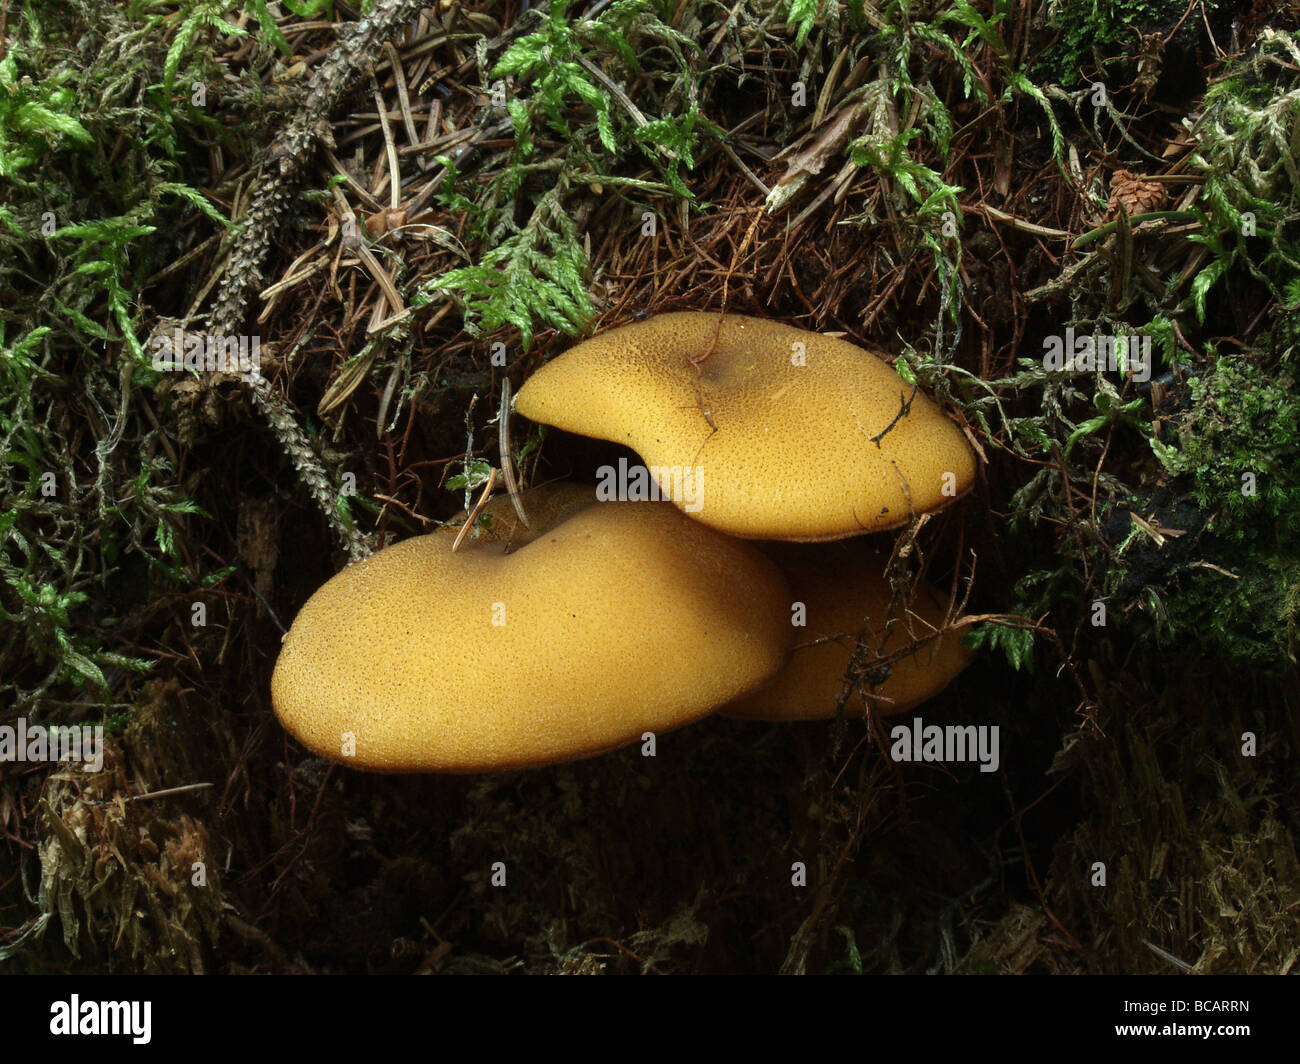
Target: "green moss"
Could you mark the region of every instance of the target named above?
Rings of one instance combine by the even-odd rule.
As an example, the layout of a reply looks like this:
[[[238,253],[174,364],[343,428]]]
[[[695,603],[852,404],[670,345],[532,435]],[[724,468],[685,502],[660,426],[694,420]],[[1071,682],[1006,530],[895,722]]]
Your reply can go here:
[[[1056,0],[1047,7],[1048,24],[1060,34],[1033,67],[1032,74],[1037,80],[1047,79],[1069,87],[1082,80],[1079,68],[1101,62],[1104,57],[1124,54],[1136,40],[1134,27],[1146,32],[1157,26],[1167,31],[1184,15],[1187,5],[1181,0]],[[1207,0],[1204,6],[1211,13],[1221,7],[1221,0]]]
[[[171,106],[159,86],[214,81],[213,41],[198,29],[221,25],[217,2],[184,4],[185,20],[173,31],[178,15],[77,2],[69,4],[29,3],[8,19],[6,51],[0,62],[0,182],[7,189],[0,212],[0,643],[0,672],[13,702],[26,711],[52,712],[60,700],[111,699],[124,685],[123,672],[147,672],[151,661],[112,649],[133,644],[118,620],[152,591],[148,569],[189,586],[201,574],[181,571],[188,562],[186,517],[201,513],[183,494],[166,440],[169,430],[142,412],[142,395],[158,380],[141,341],[157,317],[150,305],[179,299],[175,281],[154,272],[183,253],[196,225],[229,224],[205,194],[185,182],[195,159],[207,160],[223,127],[195,105]],[[89,433],[74,415],[80,403],[95,412]]]
[[[458,188],[451,167],[440,198],[459,197],[476,217],[476,233],[489,234],[492,246],[476,263],[446,272],[426,283],[413,305],[424,306],[439,293],[454,293],[463,305],[467,330],[476,334],[514,325],[526,350],[539,325],[578,336],[596,314],[588,294],[591,266],[574,209],[588,185],[681,202],[694,200],[681,173],[694,167],[698,142],[710,128],[697,107],[699,45],[662,20],[649,0],[616,0],[596,18],[570,18],[571,0],[552,0],[545,16],[536,8],[540,29],[515,40],[490,70],[495,106],[501,109],[515,141],[509,164],[483,185],[472,203]],[[633,79],[660,80],[647,114],[611,90],[612,76],[631,83]],[[538,137],[557,136],[568,148],[561,157],[537,160]],[[650,163],[662,181],[624,176],[618,171],[631,160]],[[527,221],[522,226],[515,220],[525,202],[531,205]]]
[[[1300,458],[1300,396],[1295,395],[1295,380],[1283,370],[1272,377],[1254,363],[1239,358],[1219,358],[1214,373],[1191,380],[1192,411],[1177,431],[1183,468],[1192,475],[1197,504],[1214,515],[1209,528],[1232,543],[1294,552],[1300,532],[1300,484],[1293,475]]]
[[[1170,624],[1177,635],[1187,636],[1236,662],[1258,669],[1269,669],[1281,664],[1284,656],[1294,659],[1296,648],[1296,618],[1300,597],[1300,564],[1267,557],[1248,565],[1237,565],[1231,575],[1204,568],[1189,570],[1181,581],[1178,596],[1168,602]]]
[[[1260,668],[1295,659],[1297,610],[1300,605],[1300,487],[1292,472],[1300,461],[1300,397],[1294,393],[1294,380],[1283,364],[1271,373],[1255,363],[1241,358],[1220,358],[1213,371],[1190,381],[1190,408],[1177,430],[1178,448],[1152,442],[1163,464],[1205,514],[1204,525],[1187,545],[1172,582],[1159,590],[1147,583],[1145,606],[1176,639],[1189,638],[1240,663]],[[1130,558],[1129,573],[1136,571],[1137,559]]]

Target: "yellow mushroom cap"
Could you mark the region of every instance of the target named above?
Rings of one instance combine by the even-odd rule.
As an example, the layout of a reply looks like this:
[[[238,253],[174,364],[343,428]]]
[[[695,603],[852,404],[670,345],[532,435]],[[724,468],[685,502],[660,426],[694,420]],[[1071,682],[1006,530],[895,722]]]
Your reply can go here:
[[[524,494],[532,530],[516,529],[504,496],[489,505],[494,531],[451,550],[455,527],[407,540],[336,573],[302,608],[283,643],[271,683],[274,709],[285,728],[314,752],[357,768],[390,772],[476,772],[530,766],[586,757],[692,722],[770,678],[782,666],[792,638],[785,614],[790,592],[778,570],[756,550],[692,522],[668,503],[596,503],[591,489],[559,484]]]
[[[872,548],[846,544],[811,546],[772,544],[766,550],[786,575],[796,602],[804,603],[806,626],[794,629],[796,645],[786,666],[768,685],[723,707],[722,715],[768,720],[808,720],[833,718],[859,632],[864,630],[867,649],[884,659],[918,642],[921,646],[892,663],[888,677],[874,688],[871,704],[874,715],[903,713],[935,696],[972,661],[973,653],[959,641],[968,628],[962,624],[939,638],[922,643],[942,626],[948,599],[927,583],[920,583],[907,614],[899,616],[887,641],[880,645],[893,596],[885,571],[887,557]],[[856,691],[844,706],[845,716],[863,716],[867,701]],[[872,658],[863,661],[869,671]]]
[[[698,507],[688,511],[694,519],[738,537],[795,540],[837,539],[900,526],[917,514],[940,508],[968,490],[975,476],[975,456],[960,430],[927,395],[916,393],[905,416],[899,412],[913,391],[880,356],[848,342],[758,318],[729,314],[723,317],[716,347],[704,360],[720,321],[715,312],[667,313],[601,333],[564,353],[532,374],[517,394],[514,408],[529,419],[567,431],[629,445],[647,464],[663,496],[684,507],[693,488],[699,488]],[[683,479],[688,470],[703,478],[696,485]]]

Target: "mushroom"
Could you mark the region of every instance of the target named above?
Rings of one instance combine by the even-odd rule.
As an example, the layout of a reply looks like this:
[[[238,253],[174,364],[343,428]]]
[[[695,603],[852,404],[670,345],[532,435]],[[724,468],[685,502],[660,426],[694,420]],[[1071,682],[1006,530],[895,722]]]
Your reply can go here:
[[[531,528],[520,528],[504,496],[488,503],[488,530],[453,553],[454,527],[407,540],[340,571],[305,603],[284,640],[272,679],[273,706],[282,724],[310,750],[355,767],[386,772],[475,772],[532,766],[587,757],[690,723],[763,683],[781,668],[792,639],[785,612],[790,590],[775,566],[750,545],[730,540],[690,520],[668,503],[596,503],[591,488],[555,484],[525,493]]]
[[[937,695],[974,657],[961,642],[962,624],[934,638],[945,620],[947,599],[924,581],[918,587],[907,614],[899,618],[881,645],[893,595],[885,571],[886,555],[857,543],[813,547],[790,544],[768,544],[764,549],[786,575],[797,603],[805,605],[804,624],[786,667],[766,686],[721,708],[722,715],[768,720],[809,720],[834,718],[859,632],[865,631],[865,644],[878,660],[905,652],[889,666],[888,676],[872,687],[871,710],[876,716],[902,713]],[[845,702],[845,715],[863,716],[868,705],[858,690]],[[866,661],[868,676],[872,675],[872,661]]]
[[[691,516],[716,529],[744,538],[812,541],[838,539],[905,525],[914,515],[938,509],[970,489],[975,473],[975,457],[961,430],[926,395],[914,392],[879,355],[843,340],[752,317],[680,311],[615,328],[584,341],[536,371],[518,392],[514,408],[525,417],[575,433],[629,445],[648,465],[661,495],[685,507],[684,483],[691,485]]]

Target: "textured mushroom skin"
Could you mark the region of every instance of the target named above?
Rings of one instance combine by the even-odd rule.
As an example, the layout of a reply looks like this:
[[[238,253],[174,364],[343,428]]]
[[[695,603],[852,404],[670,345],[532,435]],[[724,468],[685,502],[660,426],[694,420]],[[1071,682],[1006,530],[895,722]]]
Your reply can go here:
[[[817,546],[770,544],[763,547],[788,579],[795,600],[806,604],[806,626],[797,629],[796,645],[786,666],[768,684],[720,709],[722,715],[767,720],[812,720],[833,718],[859,632],[865,628],[867,648],[886,657],[933,634],[944,621],[948,600],[929,584],[921,583],[910,605],[910,616],[898,617],[887,642],[881,642],[893,595],[885,574],[886,556],[864,543]],[[871,712],[882,717],[905,712],[938,695],[973,659],[973,652],[959,641],[967,629],[961,626],[935,640],[930,640],[893,663],[887,679],[872,689]],[[844,705],[845,716],[864,716],[868,702],[857,692]]]
[[[729,314],[723,318],[715,350],[695,367],[708,350],[720,317],[715,312],[667,313],[601,333],[543,366],[519,389],[514,408],[526,418],[562,429],[631,446],[651,469],[703,469],[702,507],[691,517],[739,537],[813,541],[842,538],[902,526],[911,516],[940,508],[970,489],[975,473],[975,457],[961,432],[925,394],[916,393],[906,416],[897,416],[912,390],[880,356],[845,341],[753,317]],[[663,497],[672,498],[670,477],[657,475]]]
[[[404,541],[338,573],[305,604],[284,640],[272,681],[273,706],[284,727],[314,752],[355,767],[386,772],[472,772],[524,767],[586,757],[690,723],[765,681],[780,669],[792,638],[785,618],[790,591],[778,570],[754,549],[695,524],[668,503],[595,503],[587,488],[584,506],[565,485],[544,504],[528,492],[532,530],[509,529],[508,507],[494,499],[495,532],[450,552],[455,528]],[[342,754],[347,732],[354,737],[355,755]]]

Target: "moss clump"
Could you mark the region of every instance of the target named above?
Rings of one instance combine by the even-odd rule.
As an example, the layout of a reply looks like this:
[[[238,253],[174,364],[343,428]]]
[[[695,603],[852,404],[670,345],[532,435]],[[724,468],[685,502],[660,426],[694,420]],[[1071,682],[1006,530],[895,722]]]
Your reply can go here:
[[[1154,440],[1152,446],[1168,472],[1178,475],[1205,516],[1205,524],[1191,544],[1186,563],[1177,568],[1177,592],[1163,596],[1169,627],[1175,636],[1191,638],[1242,663],[1264,668],[1295,657],[1297,614],[1300,610],[1300,486],[1291,474],[1300,460],[1300,400],[1285,364],[1271,373],[1253,362],[1238,358],[1219,358],[1214,371],[1189,381],[1190,407],[1177,428],[1178,448]]]
[[[1091,62],[1101,65],[1106,58],[1124,54],[1137,40],[1134,29],[1145,33],[1156,31],[1167,32],[1180,23],[1188,6],[1181,0],[1056,0],[1047,6],[1047,24],[1060,33],[1035,66],[1031,74],[1037,79],[1050,78],[1067,87],[1081,80],[1081,67]],[[1221,0],[1207,0],[1204,6],[1208,14],[1216,13],[1221,6]]]
[[[215,716],[194,711],[178,681],[151,681],[144,689],[122,734],[104,738],[102,771],[73,760],[44,781],[32,820],[40,876],[36,912],[0,942],[0,971],[28,972],[54,969],[83,973],[201,974],[209,970],[224,914],[234,908],[226,902],[221,837],[213,828],[215,819],[213,790],[199,781],[220,780],[224,766],[237,756],[235,742]],[[11,879],[3,901],[7,912],[31,911],[14,904],[16,892]]]
[[[1265,669],[1281,664],[1284,656],[1295,660],[1297,611],[1300,606],[1300,565],[1266,558],[1248,568],[1240,566],[1234,571],[1236,578],[1208,569],[1195,570],[1181,581],[1177,596],[1167,603],[1171,625],[1178,634],[1188,635],[1239,663]]]
[[[1252,362],[1236,358],[1219,358],[1214,373],[1190,380],[1192,410],[1179,428],[1178,439],[1183,461],[1175,464],[1178,471],[1190,472],[1195,483],[1193,493],[1200,506],[1214,515],[1209,527],[1231,543],[1267,551],[1295,547],[1300,528],[1300,484],[1292,475],[1300,456],[1300,396],[1296,396],[1294,377],[1282,370],[1272,377]]]

